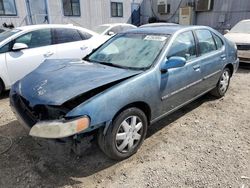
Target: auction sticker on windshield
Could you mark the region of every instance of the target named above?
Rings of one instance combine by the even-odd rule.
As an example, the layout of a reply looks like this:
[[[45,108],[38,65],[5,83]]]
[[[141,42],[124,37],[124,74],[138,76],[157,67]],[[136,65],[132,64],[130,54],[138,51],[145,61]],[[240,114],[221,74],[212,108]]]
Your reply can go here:
[[[148,35],[143,39],[146,40],[159,41],[164,41],[168,38],[166,36],[162,36],[152,35]]]

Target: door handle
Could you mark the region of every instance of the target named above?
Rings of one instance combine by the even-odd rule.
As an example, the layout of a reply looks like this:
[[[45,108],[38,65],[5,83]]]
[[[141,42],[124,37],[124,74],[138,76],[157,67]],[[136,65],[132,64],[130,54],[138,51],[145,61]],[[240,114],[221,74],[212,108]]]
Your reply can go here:
[[[194,65],[193,68],[195,71],[200,71],[200,65]]]
[[[83,46],[79,48],[82,50],[85,50],[89,48],[85,46]]]
[[[49,57],[55,53],[53,52],[48,52],[44,54],[44,57]]]
[[[224,54],[220,56],[221,58],[221,59],[225,60],[226,59],[226,55]]]

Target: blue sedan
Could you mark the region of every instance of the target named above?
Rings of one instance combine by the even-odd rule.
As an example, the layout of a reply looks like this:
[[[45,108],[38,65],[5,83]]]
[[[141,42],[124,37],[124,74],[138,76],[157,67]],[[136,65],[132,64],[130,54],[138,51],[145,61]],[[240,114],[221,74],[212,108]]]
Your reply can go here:
[[[120,160],[130,157],[139,149],[146,136],[148,126],[196,99],[209,92],[219,98],[224,96],[229,87],[230,79],[237,69],[239,63],[236,46],[223,37],[220,33],[208,27],[200,26],[191,26],[187,27],[177,25],[175,26],[165,26],[140,28],[116,35],[90,54],[81,60],[75,59],[47,60],[34,71],[13,85],[10,94],[11,106],[19,121],[28,129],[31,136],[52,139],[63,139],[67,138],[78,139],[83,135],[92,132],[97,135],[99,145],[103,152],[113,159]]]

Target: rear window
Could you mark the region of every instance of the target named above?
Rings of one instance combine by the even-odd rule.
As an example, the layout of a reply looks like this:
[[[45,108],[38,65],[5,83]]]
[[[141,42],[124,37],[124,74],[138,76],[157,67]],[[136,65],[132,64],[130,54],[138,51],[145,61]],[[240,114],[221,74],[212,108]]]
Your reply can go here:
[[[213,35],[214,37],[217,49],[221,49],[223,46],[223,42],[221,38],[215,34]]]
[[[81,41],[82,39],[82,38],[79,32],[77,32],[79,31],[75,29],[61,28],[57,28],[59,29],[55,29],[55,38],[56,44],[66,43],[70,42]]]
[[[216,50],[216,45],[215,45],[213,37],[210,31],[205,29],[201,29],[203,30],[197,30],[195,31],[199,42],[199,50],[201,55],[206,54],[208,53]]]

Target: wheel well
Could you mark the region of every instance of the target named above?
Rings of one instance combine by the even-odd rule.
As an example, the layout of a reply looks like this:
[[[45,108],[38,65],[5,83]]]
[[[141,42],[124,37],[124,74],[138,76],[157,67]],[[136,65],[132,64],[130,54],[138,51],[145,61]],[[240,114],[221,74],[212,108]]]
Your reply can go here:
[[[113,119],[114,119],[123,111],[129,108],[130,108],[134,107],[139,109],[143,111],[145,114],[147,118],[148,122],[149,123],[151,119],[151,110],[148,104],[144,102],[136,102],[129,104],[120,109],[116,114]]]
[[[2,79],[1,78],[0,76],[0,84],[2,84],[3,88],[4,91],[5,89],[5,85]]]
[[[227,64],[225,68],[229,68],[231,75],[232,77],[234,70],[234,68],[232,64],[228,64],[228,66]]]

